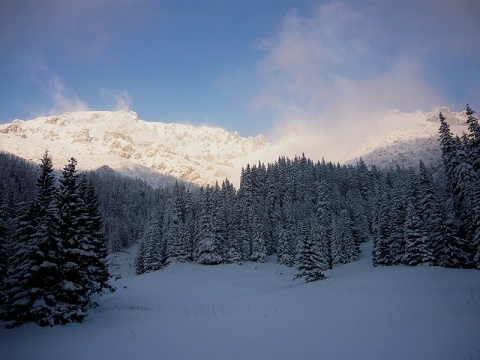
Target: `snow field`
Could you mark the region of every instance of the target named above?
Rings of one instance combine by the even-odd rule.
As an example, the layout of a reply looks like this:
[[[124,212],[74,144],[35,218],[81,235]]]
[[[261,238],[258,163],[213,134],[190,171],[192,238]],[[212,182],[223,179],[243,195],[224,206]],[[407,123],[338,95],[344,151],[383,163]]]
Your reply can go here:
[[[118,291],[101,297],[99,307],[93,310],[84,323],[46,328],[31,324],[12,330],[0,329],[0,359],[286,359],[480,359],[480,277],[478,271],[425,267],[371,267],[371,244],[363,244],[361,258],[357,261],[326,272],[327,279],[307,284],[301,279],[291,281],[296,270],[275,264],[275,257],[265,264],[247,262],[243,265],[208,266],[195,264],[173,264],[157,272],[135,276],[132,265],[135,253],[119,253],[113,270],[123,276],[115,282]]]

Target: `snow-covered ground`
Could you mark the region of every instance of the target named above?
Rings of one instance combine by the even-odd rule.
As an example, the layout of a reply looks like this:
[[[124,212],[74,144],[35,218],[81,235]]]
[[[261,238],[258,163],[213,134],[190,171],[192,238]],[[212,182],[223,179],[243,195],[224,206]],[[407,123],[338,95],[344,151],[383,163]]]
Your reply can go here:
[[[291,281],[295,270],[275,264],[274,258],[267,264],[247,263],[240,265],[207,266],[194,264],[175,264],[157,272],[138,276],[134,275],[132,265],[135,252],[123,253],[114,259],[114,270],[123,276],[115,282],[118,291],[102,297],[100,306],[82,323],[43,329],[31,324],[12,330],[0,329],[0,358],[5,360],[24,359],[133,359],[390,359],[480,359],[480,272],[472,270],[457,270],[429,267],[371,267],[370,244],[363,244],[361,260],[326,272],[327,279],[307,284],[302,280]]]

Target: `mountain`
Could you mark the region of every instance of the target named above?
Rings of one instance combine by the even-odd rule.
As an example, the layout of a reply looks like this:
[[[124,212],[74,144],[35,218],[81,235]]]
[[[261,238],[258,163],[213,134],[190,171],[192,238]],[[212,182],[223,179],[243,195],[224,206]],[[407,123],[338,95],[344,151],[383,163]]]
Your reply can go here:
[[[126,175],[144,179],[153,185],[164,184],[168,178],[159,174],[173,176],[199,185],[210,184],[228,178],[238,185],[241,168],[251,163],[274,161],[281,155],[292,156],[303,153],[302,144],[286,135],[278,141],[269,142],[263,135],[245,138],[236,133],[230,133],[222,129],[204,126],[198,127],[180,124],[142,121],[135,112],[82,111],[24,121],[16,120],[0,126],[0,151],[8,152],[37,163],[46,149],[51,153],[56,167],[61,169],[71,156],[77,158],[79,170],[93,170],[105,165]],[[443,113],[451,125],[453,132],[459,134],[466,130],[464,113],[451,112],[447,107],[434,107],[431,112],[416,111],[412,113],[390,112],[388,119],[400,124],[385,136],[368,138],[349,156],[345,159],[347,163],[355,163],[361,156],[367,165],[387,166],[395,162],[410,166],[417,166],[420,158],[429,164],[438,163],[441,158],[438,144],[439,112]]]
[[[201,185],[230,178],[238,178],[242,166],[264,157],[265,152],[274,151],[276,145],[268,142],[263,135],[245,138],[236,133],[232,134],[220,128],[200,127],[185,125],[141,121],[135,112],[82,111],[47,117],[40,117],[30,121],[17,120],[0,126],[0,149],[37,163],[46,149],[52,154],[55,165],[60,168],[73,156],[78,160],[78,169],[87,170],[96,169],[104,165],[129,175],[149,179],[151,183],[155,183],[155,174],[166,174]]]
[[[465,112],[453,112],[447,107],[435,106],[430,112],[416,111],[412,113],[403,113],[397,110],[393,111],[388,115],[388,119],[394,121],[399,124],[398,128],[389,133],[386,137],[372,138],[366,140],[352,153],[350,159],[345,162],[355,164],[361,157],[367,165],[375,165],[381,167],[387,167],[397,163],[408,167],[412,166],[417,168],[420,158],[428,165],[433,166],[441,164],[441,150],[439,144],[439,128],[440,124],[438,116],[440,112],[443,114],[453,133],[459,135],[467,131],[466,121],[467,117]]]

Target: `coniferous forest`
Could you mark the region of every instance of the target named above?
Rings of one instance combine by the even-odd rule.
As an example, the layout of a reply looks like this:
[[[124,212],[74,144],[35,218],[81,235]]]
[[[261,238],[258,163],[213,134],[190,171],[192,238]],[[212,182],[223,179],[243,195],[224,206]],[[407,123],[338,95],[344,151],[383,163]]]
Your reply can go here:
[[[404,265],[480,269],[480,124],[467,104],[468,132],[461,137],[453,136],[444,117],[440,114],[439,145],[442,149],[443,163],[430,169],[421,161],[416,168],[395,167],[384,169],[366,165],[361,159],[355,166],[335,164],[324,160],[315,162],[303,155],[290,159],[282,156],[275,163],[247,165],[242,171],[238,191],[228,179],[224,183],[198,188],[178,181],[174,186],[154,189],[141,180],[122,177],[107,167],[80,175],[76,169],[76,160],[72,158],[60,174],[54,175],[52,157],[46,152],[39,167],[8,154],[0,154],[0,282],[1,316],[13,326],[32,321],[44,326],[82,321],[95,302],[95,296],[106,290],[112,290],[106,263],[107,254],[138,244],[135,268],[137,274],[155,271],[176,262],[196,262],[207,265],[248,261],[265,262],[273,255],[278,263],[298,269],[296,277],[311,281],[323,278],[325,270],[356,260],[361,242],[373,240],[373,261],[375,266]]]

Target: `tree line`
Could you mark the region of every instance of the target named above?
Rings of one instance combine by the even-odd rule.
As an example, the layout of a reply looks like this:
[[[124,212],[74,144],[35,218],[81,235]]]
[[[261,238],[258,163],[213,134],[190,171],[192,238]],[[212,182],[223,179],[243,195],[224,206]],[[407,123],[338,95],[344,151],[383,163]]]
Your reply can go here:
[[[323,277],[322,271],[357,259],[360,243],[373,239],[373,262],[375,266],[400,264],[417,265],[432,265],[456,268],[480,268],[480,152],[480,134],[478,120],[467,104],[467,121],[469,132],[460,138],[452,135],[443,115],[439,114],[440,121],[439,140],[443,155],[443,170],[428,169],[421,160],[417,168],[392,167],[387,169],[368,168],[361,158],[356,166],[335,164],[322,161],[313,162],[304,155],[290,159],[282,157],[272,164],[247,165],[242,171],[238,192],[227,179],[221,185],[207,186],[195,193],[176,183],[171,196],[161,208],[152,210],[139,241],[139,249],[135,264],[138,274],[157,270],[171,263],[193,261],[203,264],[238,263],[245,261],[264,262],[275,253],[279,264],[298,267],[298,277],[304,277],[308,281]]]
[[[303,155],[292,158],[280,157],[273,163],[248,165],[242,169],[238,191],[228,179],[220,184],[198,188],[181,182],[154,189],[143,181],[123,177],[106,166],[94,172],[78,174],[75,161],[72,157],[57,179],[54,175],[51,156],[46,152],[36,173],[24,160],[0,153],[0,285],[1,315],[13,325],[34,321],[44,326],[83,320],[96,294],[109,287],[105,256],[138,243],[135,269],[138,274],[157,270],[176,262],[196,262],[209,265],[250,261],[265,262],[272,256],[280,264],[298,269],[296,278],[303,277],[307,281],[321,279],[325,270],[356,260],[362,243],[373,239],[373,262],[374,266],[405,265],[431,265],[455,268],[480,268],[480,127],[474,113],[467,105],[468,133],[460,137],[453,135],[444,117],[440,114],[439,145],[442,151],[443,166],[429,169],[421,160],[417,168],[392,167],[385,169],[366,165],[361,158],[356,165],[341,165],[323,160],[315,162]]]
[[[77,161],[72,157],[64,167],[58,183],[53,173],[52,157],[46,152],[41,160],[40,171],[36,184],[37,190],[36,196],[32,201],[19,205],[12,232],[8,233],[5,221],[5,189],[0,193],[1,205],[0,224],[1,282],[2,318],[12,327],[28,322],[35,322],[42,326],[50,326],[72,322],[82,322],[93,302],[93,295],[100,293],[105,289],[114,290],[108,283],[109,275],[105,260],[107,253],[102,220],[94,187],[85,177],[79,178],[76,168]]]

